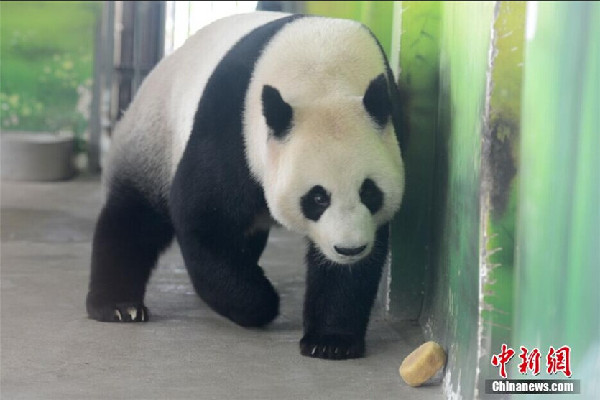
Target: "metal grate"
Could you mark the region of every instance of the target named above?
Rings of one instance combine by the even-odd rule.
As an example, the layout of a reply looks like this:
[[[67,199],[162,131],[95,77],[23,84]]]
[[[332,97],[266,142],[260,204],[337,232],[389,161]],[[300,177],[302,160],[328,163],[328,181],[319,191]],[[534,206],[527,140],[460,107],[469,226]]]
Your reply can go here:
[[[165,2],[141,1],[131,2],[119,1],[115,3],[115,38],[113,58],[114,62],[114,74],[111,104],[111,120],[114,122],[119,118],[130,103],[144,78],[163,56],[164,48],[164,30]]]

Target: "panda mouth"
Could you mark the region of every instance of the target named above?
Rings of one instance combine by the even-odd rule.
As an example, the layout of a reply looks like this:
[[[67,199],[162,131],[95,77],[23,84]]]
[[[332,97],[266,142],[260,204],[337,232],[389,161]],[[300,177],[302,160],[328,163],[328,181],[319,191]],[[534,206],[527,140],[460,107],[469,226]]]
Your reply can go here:
[[[365,258],[369,254],[370,250],[370,246],[368,244],[364,244],[364,245],[352,247],[337,246],[333,246],[333,250],[332,255],[335,262],[342,264],[351,264],[359,261]]]
[[[365,245],[354,247],[352,247],[334,246],[334,250],[335,250],[337,254],[343,257],[353,257],[358,256],[364,252],[367,247],[366,243]]]
[[[327,260],[332,263],[338,265],[349,265],[354,264],[366,258],[371,254],[373,247],[370,242],[360,246],[351,246],[335,245],[321,246],[311,240],[312,249],[320,255],[321,260]]]

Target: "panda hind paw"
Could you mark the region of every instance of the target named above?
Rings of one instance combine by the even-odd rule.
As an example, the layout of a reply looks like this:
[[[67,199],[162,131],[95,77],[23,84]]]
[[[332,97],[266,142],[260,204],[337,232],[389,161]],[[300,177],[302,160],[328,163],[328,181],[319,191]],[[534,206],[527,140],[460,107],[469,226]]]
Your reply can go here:
[[[134,303],[126,302],[100,306],[98,307],[88,307],[88,315],[93,319],[104,322],[145,322],[149,321],[149,310],[141,303]]]
[[[308,357],[335,360],[340,360],[364,357],[365,351],[364,339],[357,339],[353,336],[349,335],[330,334],[322,335],[307,334],[300,340],[300,350],[301,354]]]

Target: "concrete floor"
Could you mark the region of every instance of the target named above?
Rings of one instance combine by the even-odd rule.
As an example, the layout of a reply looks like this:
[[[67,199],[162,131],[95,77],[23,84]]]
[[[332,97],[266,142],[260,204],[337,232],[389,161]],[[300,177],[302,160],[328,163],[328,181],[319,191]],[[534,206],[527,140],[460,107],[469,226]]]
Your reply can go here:
[[[152,322],[145,324],[119,324],[101,323],[87,319],[84,304],[87,286],[91,238],[95,220],[100,208],[101,194],[98,179],[84,177],[67,183],[40,184],[3,182],[1,188],[1,387],[1,399],[378,399],[426,399],[443,397],[440,386],[428,386],[416,389],[408,387],[400,378],[397,371],[402,359],[423,341],[418,327],[410,326],[395,331],[382,319],[372,320],[367,338],[368,354],[365,359],[336,362],[306,358],[299,355],[298,341],[301,336],[301,311],[304,285],[303,248],[302,239],[280,229],[275,229],[261,263],[279,291],[282,299],[281,315],[270,327],[260,330],[243,329],[212,312],[193,292],[176,245],[163,256],[148,289],[146,303],[152,314]]]

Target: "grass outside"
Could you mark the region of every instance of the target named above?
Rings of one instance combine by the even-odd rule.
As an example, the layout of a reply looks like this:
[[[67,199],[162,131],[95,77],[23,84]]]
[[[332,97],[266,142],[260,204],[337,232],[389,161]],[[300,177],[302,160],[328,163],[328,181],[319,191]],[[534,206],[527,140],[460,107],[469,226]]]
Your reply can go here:
[[[0,6],[0,104],[1,126],[3,130],[32,131],[46,131],[55,132],[64,130],[73,132],[80,141],[86,129],[91,95],[93,68],[94,40],[96,22],[101,10],[101,2],[78,1],[74,2],[50,1],[46,2],[2,2]]]

